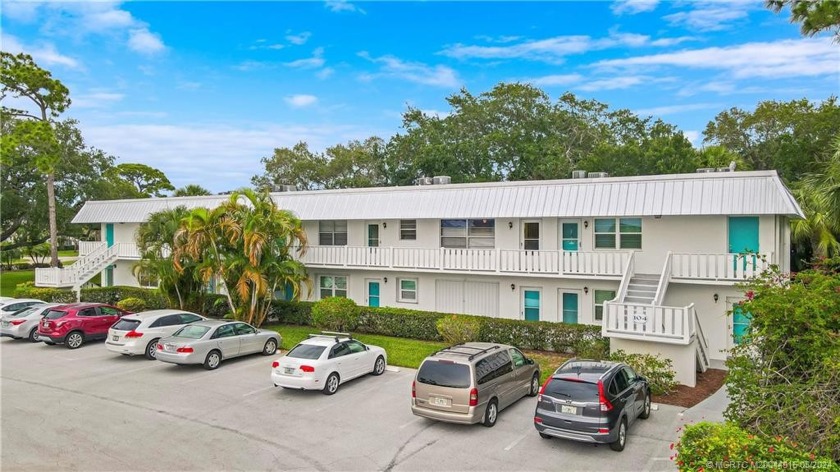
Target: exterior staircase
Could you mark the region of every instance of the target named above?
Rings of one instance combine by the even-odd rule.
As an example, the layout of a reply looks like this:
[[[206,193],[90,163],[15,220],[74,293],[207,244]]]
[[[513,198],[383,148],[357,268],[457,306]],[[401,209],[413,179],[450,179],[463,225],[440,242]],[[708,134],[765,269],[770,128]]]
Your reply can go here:
[[[626,293],[621,303],[647,304],[653,304],[656,295],[660,277],[658,274],[634,274],[629,281]]]
[[[41,287],[71,288],[78,293],[82,285],[87,282],[106,268],[121,259],[128,259],[139,260],[139,254],[134,244],[119,243],[109,246],[103,243],[91,249],[87,254],[78,259],[72,265],[62,268],[37,268],[35,275],[35,285]]]

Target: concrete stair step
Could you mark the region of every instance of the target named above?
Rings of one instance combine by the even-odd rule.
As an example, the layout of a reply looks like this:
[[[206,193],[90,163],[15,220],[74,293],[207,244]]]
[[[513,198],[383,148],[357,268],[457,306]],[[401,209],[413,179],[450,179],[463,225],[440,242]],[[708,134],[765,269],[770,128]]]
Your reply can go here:
[[[628,291],[635,291],[655,293],[658,287],[659,286],[650,285],[634,284],[631,282],[628,286]]]
[[[652,298],[633,297],[627,296],[624,300],[625,302],[630,303],[647,304],[651,304],[653,300]]]

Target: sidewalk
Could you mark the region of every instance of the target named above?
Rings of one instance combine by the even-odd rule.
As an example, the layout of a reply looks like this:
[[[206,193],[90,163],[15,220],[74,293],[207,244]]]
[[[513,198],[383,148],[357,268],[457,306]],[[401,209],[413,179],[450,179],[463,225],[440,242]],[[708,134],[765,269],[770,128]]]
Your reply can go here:
[[[698,404],[683,411],[681,415],[684,423],[695,423],[700,421],[723,422],[724,418],[723,413],[729,404],[729,400],[725,385],[715,393]]]

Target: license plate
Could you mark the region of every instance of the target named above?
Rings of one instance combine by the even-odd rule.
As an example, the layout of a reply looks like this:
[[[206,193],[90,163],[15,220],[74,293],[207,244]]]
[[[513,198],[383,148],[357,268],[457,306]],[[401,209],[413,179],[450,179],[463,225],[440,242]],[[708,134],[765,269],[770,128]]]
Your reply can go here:
[[[171,352],[175,351],[175,346],[170,344],[167,344],[164,346],[166,351]]]
[[[2,323],[3,328],[4,327],[8,327],[10,324],[10,322],[4,321]]]
[[[432,405],[444,407],[450,407],[451,405],[451,400],[446,398],[436,397],[430,397],[429,401]]]
[[[119,339],[119,336],[112,336],[112,340],[115,341],[119,341],[120,337]]]
[[[560,405],[560,413],[569,414],[573,414],[573,415],[577,414],[577,408],[573,406],[564,405]]]
[[[293,374],[295,369],[292,367],[285,367],[284,369],[284,373],[289,375]]]

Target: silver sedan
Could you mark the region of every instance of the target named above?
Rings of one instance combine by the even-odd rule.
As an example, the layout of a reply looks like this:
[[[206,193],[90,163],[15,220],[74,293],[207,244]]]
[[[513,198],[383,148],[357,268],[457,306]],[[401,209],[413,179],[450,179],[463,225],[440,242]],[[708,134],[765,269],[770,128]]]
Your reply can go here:
[[[39,322],[44,315],[52,308],[61,304],[52,303],[46,304],[33,305],[18,311],[12,314],[6,315],[0,318],[0,337],[11,337],[17,339],[27,339],[32,342],[36,342],[40,341],[37,331]]]
[[[258,329],[246,323],[236,321],[208,320],[187,325],[177,331],[170,337],[163,338],[158,342],[156,360],[177,364],[203,364],[206,369],[211,370],[216,369],[224,359],[259,353],[266,355],[274,355],[283,340],[277,332]]]

